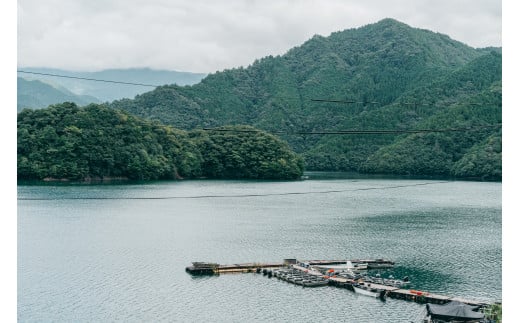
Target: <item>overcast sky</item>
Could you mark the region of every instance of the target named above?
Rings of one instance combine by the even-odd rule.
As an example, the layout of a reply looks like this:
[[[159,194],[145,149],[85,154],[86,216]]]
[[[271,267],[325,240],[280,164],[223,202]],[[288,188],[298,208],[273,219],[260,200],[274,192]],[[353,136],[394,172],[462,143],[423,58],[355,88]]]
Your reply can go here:
[[[446,34],[473,47],[502,46],[501,28],[502,24],[502,4],[500,0],[399,0],[395,1],[373,0],[257,0],[103,0],[17,0],[18,28],[17,51],[18,67],[48,67],[87,71],[92,71],[110,68],[148,67],[152,68],[205,73],[251,64],[255,59],[270,55],[284,54],[288,49],[301,44],[316,34],[327,36],[332,32],[353,28],[376,22],[386,17],[393,18],[412,26]]]
[[[14,65],[49,67],[91,71],[109,68],[143,67],[207,73],[239,66],[246,66],[262,56],[282,54],[292,47],[299,45],[316,33],[327,37],[331,32],[358,27],[390,16],[414,27],[427,29],[446,34],[473,47],[502,46],[502,0],[323,0],[315,1],[263,0],[259,1],[215,0],[24,0],[17,0],[17,21],[9,24],[14,17],[14,1],[9,0],[1,4],[10,8],[1,12],[4,32],[9,44],[18,49],[4,54],[2,60],[3,71],[11,70],[13,74],[3,73],[3,89],[11,108],[3,110],[2,126],[4,151],[16,152],[15,119],[16,86]],[[515,101],[508,93],[516,91],[513,77],[519,69],[515,60],[520,54],[512,27],[507,32],[507,40],[508,68],[504,70],[504,171],[508,180],[504,184],[504,259],[513,264],[515,239],[518,209],[514,194],[517,189],[513,184],[520,181],[518,169],[520,158],[513,147],[517,132],[514,120],[518,120]],[[7,169],[4,180],[13,185],[3,192],[3,200],[12,202],[4,207],[9,216],[4,217],[0,231],[3,258],[8,260],[8,265],[2,267],[2,305],[11,312],[2,311],[2,316],[10,318],[4,321],[16,321],[16,302],[16,243],[16,158],[2,158],[2,169]],[[504,10],[509,26],[516,24],[514,1],[503,1],[509,8]],[[503,294],[513,296],[516,284],[512,272],[504,271],[513,283]],[[17,39],[12,34],[17,23]]]

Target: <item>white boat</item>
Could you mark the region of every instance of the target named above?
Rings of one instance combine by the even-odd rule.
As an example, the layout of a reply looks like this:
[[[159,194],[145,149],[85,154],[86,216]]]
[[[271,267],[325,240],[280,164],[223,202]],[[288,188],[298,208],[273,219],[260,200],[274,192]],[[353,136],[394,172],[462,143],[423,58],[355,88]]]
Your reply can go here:
[[[350,261],[347,261],[346,264],[326,265],[317,265],[313,266],[315,267],[326,270],[333,270],[336,272],[345,271],[349,271],[366,270],[369,266],[365,263],[358,263],[354,264]]]
[[[384,285],[396,287],[400,288],[401,287],[410,284],[410,282],[409,281],[393,279],[384,279],[383,282]]]
[[[358,263],[354,264],[354,269],[357,270],[367,270],[368,268],[368,264],[366,263]]]
[[[374,297],[378,297],[382,299],[386,299],[386,291],[383,289],[373,288],[368,285],[353,284],[352,286],[355,292],[359,294]]]

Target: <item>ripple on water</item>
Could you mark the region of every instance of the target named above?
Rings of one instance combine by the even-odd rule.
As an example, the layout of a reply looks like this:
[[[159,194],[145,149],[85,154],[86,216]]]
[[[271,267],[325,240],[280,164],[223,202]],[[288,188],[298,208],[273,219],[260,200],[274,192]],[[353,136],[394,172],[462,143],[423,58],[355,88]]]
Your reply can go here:
[[[283,322],[292,321],[403,322],[415,320],[425,308],[421,305],[391,299],[383,302],[342,289],[330,287],[308,289],[256,274],[226,275],[196,278],[186,274],[183,269],[193,261],[232,263],[259,261],[279,261],[285,258],[325,259],[379,257],[390,258],[398,263],[393,270],[379,272],[399,278],[410,276],[413,288],[456,296],[494,300],[501,299],[501,187],[499,183],[455,182],[416,186],[424,181],[388,180],[326,180],[296,182],[193,181],[136,185],[96,185],[18,186],[20,197],[51,197],[50,201],[18,200],[18,318],[20,322],[47,321],[91,322],[122,321],[128,322],[259,321]],[[145,200],[60,200],[61,197],[156,197],[213,195],[268,194],[290,192],[309,192],[314,190],[328,193],[275,196]]]

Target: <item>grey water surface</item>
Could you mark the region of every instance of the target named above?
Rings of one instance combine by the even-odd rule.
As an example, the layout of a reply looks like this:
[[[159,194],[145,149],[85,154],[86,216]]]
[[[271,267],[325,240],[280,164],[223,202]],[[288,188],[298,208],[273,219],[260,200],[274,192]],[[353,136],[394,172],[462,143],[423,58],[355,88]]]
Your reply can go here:
[[[244,322],[419,322],[425,305],[391,299],[385,302],[335,287],[304,288],[258,274],[231,274],[208,277],[192,277],[184,271],[194,260],[230,264],[248,262],[276,262],[286,258],[313,259],[386,258],[396,261],[395,269],[378,272],[383,276],[410,277],[411,289],[492,302],[502,299],[501,183],[439,180],[311,177],[307,180],[287,182],[271,181],[225,181],[205,180],[93,185],[78,184],[18,185],[18,321],[23,322]]]

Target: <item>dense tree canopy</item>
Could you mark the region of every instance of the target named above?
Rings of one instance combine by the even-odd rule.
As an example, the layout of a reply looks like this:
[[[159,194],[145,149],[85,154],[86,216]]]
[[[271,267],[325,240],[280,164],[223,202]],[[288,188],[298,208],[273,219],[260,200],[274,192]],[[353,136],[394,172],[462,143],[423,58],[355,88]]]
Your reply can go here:
[[[377,23],[332,34],[328,37],[316,36],[282,56],[269,56],[258,60],[246,68],[241,67],[211,74],[194,86],[163,86],[130,100],[114,101],[111,107],[187,130],[204,127],[247,124],[269,132],[279,132],[294,150],[304,156],[307,170],[347,170],[371,172],[429,174],[466,176],[463,170],[468,168],[459,166],[455,172],[454,166],[471,149],[483,149],[484,144],[477,145],[496,129],[482,132],[388,135],[312,135],[308,132],[339,130],[408,130],[429,128],[470,127],[501,123],[501,80],[502,60],[500,48],[475,49],[437,33],[413,28],[392,19],[385,19]]]
[[[488,147],[482,142],[487,142],[490,136],[500,137],[501,111],[501,105],[502,97],[500,83],[494,83],[487,89],[459,104],[454,104],[430,117],[418,123],[417,128],[421,129],[442,130],[442,132],[431,132],[415,134],[396,139],[391,145],[383,147],[369,157],[362,167],[365,172],[378,173],[444,175],[463,177],[480,177],[492,179],[501,179],[501,149],[499,149],[500,155],[495,155],[494,159],[486,158],[481,161],[482,173],[477,176],[474,169],[466,164],[475,158],[469,158],[468,153],[474,156],[477,152]],[[491,164],[485,166],[486,162]]]
[[[64,174],[71,178],[98,176],[141,178],[209,177],[236,178],[297,177],[303,167],[301,159],[293,154],[286,144],[256,129],[279,134],[293,150],[303,156],[306,170],[338,170],[396,174],[439,175],[501,179],[501,82],[502,61],[501,50],[496,48],[475,49],[437,33],[413,28],[392,19],[384,19],[378,23],[334,33],[328,37],[316,36],[281,56],[261,58],[246,68],[240,67],[211,74],[193,86],[162,86],[136,97],[112,102],[109,106],[115,114],[100,106],[91,106],[81,109],[69,104],[52,107],[40,113],[25,111],[19,115],[19,176],[30,178],[55,177]],[[390,130],[404,132],[380,134],[336,134],[343,130]],[[219,128],[220,131],[202,132],[201,128]],[[419,134],[405,131],[425,129]],[[234,132],[224,127],[237,127]],[[322,135],[333,130],[334,135]]]
[[[81,180],[91,178],[166,179],[203,177],[220,178],[291,179],[298,179],[303,174],[303,160],[291,151],[286,143],[272,135],[249,127],[246,133],[240,131],[212,132],[199,131],[187,132],[135,117],[126,112],[110,109],[105,106],[93,104],[80,109],[73,103],[63,103],[39,110],[26,109],[18,114],[18,179],[43,179],[47,178]],[[244,130],[243,127],[228,127],[227,130]]]
[[[303,159],[294,155],[287,144],[282,142],[274,136],[257,130],[249,126],[229,126],[219,128],[209,132],[205,131],[194,131],[190,133],[190,137],[194,138],[196,144],[204,154],[202,168],[204,176],[214,178],[297,178],[302,175],[303,165]]]

